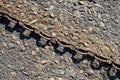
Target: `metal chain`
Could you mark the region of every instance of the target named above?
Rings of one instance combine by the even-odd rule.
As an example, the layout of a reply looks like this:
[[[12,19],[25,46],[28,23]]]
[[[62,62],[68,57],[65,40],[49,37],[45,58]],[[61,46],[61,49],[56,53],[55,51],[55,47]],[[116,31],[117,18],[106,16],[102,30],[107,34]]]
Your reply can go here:
[[[53,36],[48,35],[40,30],[33,27],[25,23],[24,22],[17,19],[7,14],[0,11],[0,18],[3,17],[1,18],[6,18],[10,21],[16,24],[17,24],[26,30],[29,30],[25,32],[28,32],[29,35],[30,32],[34,32],[38,35],[42,37],[47,40],[48,40],[56,44],[60,45],[64,47],[68,47],[69,49],[73,50],[77,53],[84,55],[89,55],[89,56],[93,57],[98,60],[106,63],[111,65],[116,69],[120,71],[120,64],[116,63],[112,60],[107,58],[101,57],[103,56],[98,56],[97,53],[87,50],[82,49],[77,47],[71,43],[68,43],[57,38],[55,37],[51,37]]]

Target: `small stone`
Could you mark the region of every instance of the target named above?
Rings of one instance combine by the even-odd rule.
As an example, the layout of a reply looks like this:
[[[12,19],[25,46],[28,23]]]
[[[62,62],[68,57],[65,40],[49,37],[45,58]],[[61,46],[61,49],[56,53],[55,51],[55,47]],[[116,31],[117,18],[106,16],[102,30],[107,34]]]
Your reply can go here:
[[[19,46],[21,47],[21,51],[25,51],[26,49],[23,45]]]
[[[44,49],[47,49],[48,51],[49,47],[48,45],[44,47],[46,48]]]
[[[73,40],[77,40],[79,38],[77,36],[73,36],[72,38]]]
[[[4,31],[3,30],[2,35],[6,35],[6,32]],[[0,26],[1,26],[1,25],[0,24]]]
[[[1,54],[0,55],[3,54],[4,52],[5,51],[1,50],[0,51]]]
[[[48,13],[44,13],[43,16],[46,17],[48,16]]]
[[[89,45],[89,44],[85,42],[83,43],[84,47],[88,47]]]
[[[16,72],[11,72],[9,73],[13,76],[16,76]]]
[[[54,22],[58,22],[58,19],[56,18],[55,17]]]
[[[39,50],[39,48],[36,48],[37,53]]]
[[[79,11],[74,12],[74,15],[72,15],[76,18],[79,18],[80,16],[80,15]]]
[[[55,16],[54,13],[50,13],[50,17],[53,18]]]
[[[5,43],[2,44],[5,46],[7,46],[7,44]]]
[[[40,62],[43,66],[44,65],[49,62],[48,61],[48,60],[43,60]]]
[[[17,45],[20,45],[20,42],[18,41],[16,41]]]
[[[36,53],[36,51],[34,49],[32,52],[32,55],[35,55]]]
[[[92,69],[88,70],[92,73],[94,73]]]
[[[84,29],[81,31],[85,32],[88,30]]]
[[[55,63],[58,64],[60,62],[57,60],[55,60]]]
[[[84,5],[86,3],[83,1],[79,1],[79,4]]]
[[[101,8],[103,7],[99,4],[95,4],[96,7],[101,7]]]
[[[42,27],[46,26],[44,24],[40,22],[39,24],[39,28],[42,29],[44,28]]]
[[[14,68],[14,66],[10,64],[8,64],[7,67],[10,68]]]
[[[24,71],[22,73],[25,75],[29,76],[29,73]]]
[[[44,8],[45,11],[48,11],[50,9],[48,8]]]
[[[85,72],[82,70],[79,71],[81,75],[82,74]]]
[[[17,5],[18,8],[21,8],[23,6],[21,5]]]
[[[54,5],[50,5],[49,8],[49,10],[53,10],[54,9]]]
[[[26,14],[22,13],[21,12],[21,16],[24,16]]]
[[[30,44],[26,43],[24,45],[26,46]]]
[[[58,78],[58,80],[64,80],[62,78]]]
[[[93,27],[89,27],[88,30],[88,31],[92,32],[94,28]]]
[[[12,39],[16,40],[18,38],[14,35],[12,35]]]
[[[30,25],[31,25],[37,22],[39,20],[35,19],[31,21],[27,24]]]
[[[105,24],[102,22],[100,22],[100,26],[103,27],[105,27]]]
[[[63,0],[59,0],[59,2],[65,1]]]
[[[52,35],[53,36],[55,37],[56,35],[57,34],[53,32]]]
[[[56,80],[54,78],[50,78],[47,80]]]
[[[65,72],[62,68],[60,71],[59,69],[59,74],[62,75],[66,74],[65,73]]]
[[[12,5],[8,4],[5,6],[8,8],[12,7]],[[1,0],[0,2],[2,2]]]

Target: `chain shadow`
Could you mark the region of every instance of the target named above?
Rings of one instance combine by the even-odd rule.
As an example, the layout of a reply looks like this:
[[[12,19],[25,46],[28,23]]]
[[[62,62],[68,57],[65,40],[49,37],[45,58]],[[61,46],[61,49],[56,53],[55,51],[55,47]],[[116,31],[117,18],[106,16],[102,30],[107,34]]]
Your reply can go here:
[[[95,60],[94,58],[87,55],[82,55],[82,57],[80,58],[75,58],[75,54],[76,55],[78,54],[73,50],[71,50],[71,49],[67,47],[63,48],[63,50],[62,51],[58,49],[60,47],[59,44],[55,43],[57,44],[51,42],[51,41],[47,40],[49,41],[42,42],[41,39],[43,38],[39,35],[33,32],[30,33],[29,36],[27,36],[23,34],[25,30],[26,29],[21,28],[18,24],[15,24],[11,29],[10,22],[7,18],[4,17],[0,19],[0,23],[5,25],[5,29],[10,32],[13,33],[14,31],[18,31],[16,32],[20,33],[19,37],[21,40],[26,39],[31,39],[32,38],[36,40],[36,45],[39,47],[44,48],[45,46],[50,44],[51,43],[51,46],[53,46],[54,50],[55,53],[61,56],[67,52],[71,54],[72,54],[71,60],[72,58],[73,63],[78,64],[80,64],[83,60],[87,60],[91,62],[90,65],[90,67],[94,70],[100,70],[104,67],[107,68],[106,73],[109,79],[112,80],[116,80],[114,79],[119,78],[120,80],[120,71],[117,70],[115,73],[115,75],[112,75],[111,72],[111,65],[101,62],[97,62],[100,63],[96,65],[94,64]],[[84,51],[81,50],[81,52],[85,53],[84,52]]]

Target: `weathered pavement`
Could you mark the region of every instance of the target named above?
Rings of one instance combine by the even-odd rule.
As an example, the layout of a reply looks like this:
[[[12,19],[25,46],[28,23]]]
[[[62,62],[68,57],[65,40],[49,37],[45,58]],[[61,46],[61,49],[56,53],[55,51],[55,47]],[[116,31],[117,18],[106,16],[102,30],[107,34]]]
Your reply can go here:
[[[110,79],[112,80],[117,79],[115,80],[120,79],[119,75],[120,75],[119,71],[118,71],[109,65],[107,65],[104,63],[97,61],[90,57],[86,56],[79,55],[75,55],[74,52],[69,51],[66,49],[64,49],[66,51],[62,51],[63,47],[59,47],[58,45],[52,44],[48,42],[46,43],[44,39],[41,38],[40,42],[37,35],[36,37],[34,34],[35,33],[31,33],[29,38],[25,37],[23,34],[24,30],[20,28],[16,28],[12,29],[8,26],[5,24],[3,25],[2,23],[6,23],[1,21],[0,30],[0,69],[1,73],[0,74],[0,78],[3,80],[32,80],[53,80],[54,77],[55,79],[56,80],[62,80],[60,79],[67,80],[88,80],[92,79],[97,80],[105,80]],[[120,50],[119,46],[120,30],[119,24],[120,25],[119,20],[120,22],[119,13],[119,0],[112,1],[104,1],[98,0],[96,1],[97,5],[96,6],[98,7],[94,7],[91,5],[95,3],[92,0],[91,2],[87,1],[85,1],[89,4],[88,8],[94,9],[98,8],[97,17],[89,14],[84,14],[84,10],[84,9],[81,8],[86,8],[86,6],[82,6],[75,1],[76,2],[67,2],[60,0],[63,2],[59,2],[62,4],[53,5],[54,1],[53,3],[48,1],[48,2],[40,0],[36,1],[38,3],[44,7],[49,7],[49,9],[53,8],[53,6],[57,8],[57,9],[60,8],[56,14],[63,14],[59,11],[61,11],[63,6],[67,9],[69,9],[69,13],[73,15],[74,11],[74,17],[79,17],[76,19],[70,18],[68,17],[72,17],[67,13],[60,18],[61,17],[56,17],[62,24],[69,25],[70,19],[71,19],[75,20],[72,22],[76,25],[81,25],[82,32],[86,32],[86,31],[92,23],[93,28],[95,32],[94,33],[99,35],[105,40],[109,40],[115,43],[116,48],[118,52]],[[55,16],[55,14],[53,15],[52,13],[52,17],[50,16],[46,16],[45,19],[48,20],[53,20]],[[80,9],[80,13],[85,15],[82,16],[84,17],[77,16],[78,10]],[[47,15],[48,15],[52,12],[46,9],[45,10]],[[79,18],[81,23],[77,23],[76,20],[79,22]],[[75,11],[71,10],[75,8]],[[103,8],[98,9],[102,6]],[[119,56],[117,56],[118,58],[119,60]],[[52,11],[55,12],[55,10]],[[76,23],[73,22],[75,21]]]

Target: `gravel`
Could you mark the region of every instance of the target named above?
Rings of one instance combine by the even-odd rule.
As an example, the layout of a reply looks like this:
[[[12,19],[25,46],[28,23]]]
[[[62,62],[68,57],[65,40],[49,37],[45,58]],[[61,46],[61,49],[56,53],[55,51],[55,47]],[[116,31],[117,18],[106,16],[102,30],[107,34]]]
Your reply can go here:
[[[22,33],[19,33],[23,30],[22,29],[18,27],[17,29],[13,31],[6,26],[1,24],[0,29],[0,72],[0,79],[3,80],[110,80],[118,80],[120,79],[119,74],[120,76],[120,73],[115,70],[115,69],[110,67],[110,66],[103,63],[100,63],[99,65],[99,61],[94,61],[92,58],[85,56],[80,55],[74,56],[74,53],[72,53],[66,52],[62,54],[60,53],[62,49],[62,48],[55,49],[56,45],[50,44],[52,43],[46,44],[45,43],[43,48],[43,44],[38,46],[37,47],[38,43],[37,40],[35,37],[35,35],[31,35],[31,38],[29,39],[25,38]],[[76,58],[79,56],[79,59]],[[41,43],[43,42],[41,41],[40,41]],[[4,34],[5,32],[5,36]]]
[[[12,29],[7,26],[0,20],[0,79],[3,80],[119,80],[120,78],[120,72],[115,69],[109,65],[108,65],[104,63],[93,59],[93,58],[87,56],[79,55],[81,54],[75,55],[73,51],[64,52],[62,47],[60,47],[54,44],[47,42],[43,39],[39,41],[36,35],[32,34],[31,34],[29,38],[25,37],[23,34],[23,29],[21,29],[18,25],[18,28]],[[119,54],[120,52],[120,21],[120,1],[118,0],[84,0],[86,1],[78,0],[50,0],[52,1],[44,0],[30,0],[35,2],[45,9],[44,10],[43,13],[45,13],[45,15],[51,15],[44,18],[47,20],[55,20],[60,22],[61,24],[69,26],[70,25],[80,26],[78,30],[81,30],[78,32],[86,32],[87,29],[93,29],[95,34],[100,36],[104,40],[109,40],[115,43],[116,49],[119,50]]]

